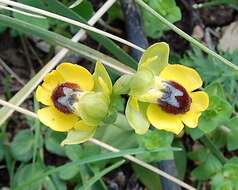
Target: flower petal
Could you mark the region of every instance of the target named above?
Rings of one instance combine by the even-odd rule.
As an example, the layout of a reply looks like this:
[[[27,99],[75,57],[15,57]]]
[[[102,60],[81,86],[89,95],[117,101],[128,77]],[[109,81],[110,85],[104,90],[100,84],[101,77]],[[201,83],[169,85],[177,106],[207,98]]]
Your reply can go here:
[[[198,126],[199,117],[201,116],[201,112],[194,112],[190,110],[191,111],[189,111],[181,116],[181,118],[183,122],[186,126],[190,128],[194,128]]]
[[[66,144],[79,144],[84,142],[88,140],[92,137],[93,137],[96,131],[96,127],[94,126],[90,126],[86,125],[82,120],[76,123],[75,129],[70,130],[68,133],[66,138],[61,142],[61,146],[64,146]]]
[[[37,101],[38,101],[45,105],[52,105],[51,95],[52,95],[50,92],[43,87],[42,86],[38,86],[36,92],[36,97]]]
[[[150,124],[146,117],[146,108],[147,108],[146,104],[138,102],[138,101],[135,97],[131,96],[128,101],[127,103],[126,110],[126,117],[130,125],[135,131],[138,134],[145,134],[149,128]]]
[[[47,74],[46,75],[44,78],[44,83],[43,81],[42,87],[49,91],[49,93],[51,93],[52,95],[52,93],[58,85],[59,85],[65,82],[64,78],[60,75],[60,73],[55,70],[53,70],[53,71]]]
[[[75,64],[67,63],[61,63],[56,69],[56,71],[58,71],[67,83],[68,82],[75,83],[79,85],[80,87],[81,88],[86,91],[90,91],[92,90],[94,86],[94,82],[93,78],[91,74],[88,70],[81,66]]]
[[[182,65],[175,64],[173,65],[169,65],[164,68],[160,74],[159,77],[165,80],[171,80],[176,82],[183,86],[188,92],[190,92],[199,88],[202,86],[202,80],[200,76],[197,72],[197,71],[193,69]]]
[[[190,95],[191,99],[192,97],[192,102],[190,110],[193,110],[195,112],[199,112],[203,111],[207,109],[209,105],[209,97],[207,93],[203,91],[199,91],[195,92],[192,92]]]
[[[72,114],[65,114],[60,112],[55,108],[52,106],[44,108],[43,108],[39,110],[38,111],[37,113],[40,121],[45,125],[56,131],[60,131],[63,132],[68,131],[73,128],[78,120],[78,118],[76,115]]]
[[[179,115],[170,114],[165,112],[156,104],[150,104],[147,110],[147,115],[148,119],[153,126],[159,129],[168,131],[172,132],[176,134],[179,134],[182,130],[184,126]]]

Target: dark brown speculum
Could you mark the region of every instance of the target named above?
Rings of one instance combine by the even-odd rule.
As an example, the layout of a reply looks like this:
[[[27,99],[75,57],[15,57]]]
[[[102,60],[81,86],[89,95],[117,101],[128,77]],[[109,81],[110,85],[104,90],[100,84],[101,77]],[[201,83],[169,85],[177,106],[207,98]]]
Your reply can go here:
[[[72,113],[72,110],[69,109],[69,106],[67,106],[67,102],[69,98],[69,93],[71,93],[79,90],[80,89],[79,85],[78,85],[74,83],[70,83],[66,82],[66,83],[61,84],[58,86],[56,88],[53,92],[51,98],[55,107],[60,111],[64,113]]]
[[[165,87],[163,96],[158,101],[159,105],[163,111],[173,114],[181,114],[185,113],[190,110],[190,108],[192,100],[189,95],[185,88],[181,85],[176,82],[172,81],[166,81],[166,87]]]

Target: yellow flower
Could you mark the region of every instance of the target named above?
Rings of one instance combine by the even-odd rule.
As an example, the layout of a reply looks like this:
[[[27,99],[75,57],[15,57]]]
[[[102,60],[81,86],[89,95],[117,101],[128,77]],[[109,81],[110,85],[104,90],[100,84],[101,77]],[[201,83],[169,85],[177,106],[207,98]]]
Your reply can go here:
[[[93,76],[88,70],[78,65],[69,63],[62,63],[54,70],[46,75],[42,84],[36,89],[36,99],[47,107],[38,110],[37,114],[40,120],[43,124],[49,127],[53,130],[63,132],[68,132],[68,136],[63,142],[63,144],[74,144],[84,142],[94,135],[97,124],[105,117],[110,102],[108,97],[110,96],[112,85],[109,77],[105,69],[101,63],[97,63]],[[89,108],[90,110],[85,109],[85,107]],[[90,113],[97,113],[93,115]],[[92,105],[94,109],[92,111]]]
[[[202,112],[207,109],[209,102],[209,98],[206,92],[197,90],[202,86],[202,81],[200,76],[194,69],[181,65],[176,64],[172,65],[168,64],[169,48],[166,43],[157,43],[147,49],[140,60],[137,73],[131,77],[130,84],[129,98],[126,110],[126,114],[128,121],[137,134],[145,134],[151,124],[158,129],[172,132],[178,134],[181,132],[185,125],[188,127],[193,128],[197,127],[199,118]]]

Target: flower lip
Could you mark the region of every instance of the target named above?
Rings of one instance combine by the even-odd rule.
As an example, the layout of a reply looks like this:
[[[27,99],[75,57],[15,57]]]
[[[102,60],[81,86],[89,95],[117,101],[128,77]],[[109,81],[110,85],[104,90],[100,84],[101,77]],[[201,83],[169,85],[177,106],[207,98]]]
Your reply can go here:
[[[183,114],[189,111],[191,106],[192,100],[189,95],[185,88],[181,85],[174,81],[166,81],[163,83],[167,83],[164,85],[166,86],[164,90],[163,91],[163,95],[159,100],[158,98],[158,103],[162,110],[168,113],[175,114]]]
[[[68,82],[64,83],[63,83],[57,86],[53,92],[51,98],[54,105],[57,109],[58,110],[63,113],[68,114],[73,113],[72,109],[70,109],[70,105],[73,100],[74,102],[75,95],[74,97],[75,92],[79,91],[80,89],[79,85],[75,83],[71,83]]]

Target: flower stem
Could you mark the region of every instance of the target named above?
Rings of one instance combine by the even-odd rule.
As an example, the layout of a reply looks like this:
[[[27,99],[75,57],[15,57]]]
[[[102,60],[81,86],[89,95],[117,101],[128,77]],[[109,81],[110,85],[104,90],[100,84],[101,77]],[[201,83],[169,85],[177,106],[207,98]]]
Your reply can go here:
[[[211,55],[222,62],[224,64],[228,66],[237,71],[238,71],[238,66],[234,65],[234,64],[223,57],[215,52],[211,50],[201,43],[177,27],[162,16],[148,5],[142,0],[135,0],[138,4],[153,15],[165,25],[169,27],[172,30],[185,39],[196,46],[197,47],[198,47],[205,52]]]
[[[208,137],[207,135],[204,135],[201,139],[202,142],[211,152],[212,153],[217,157],[222,164],[225,164],[227,160],[224,156],[215,145]]]

